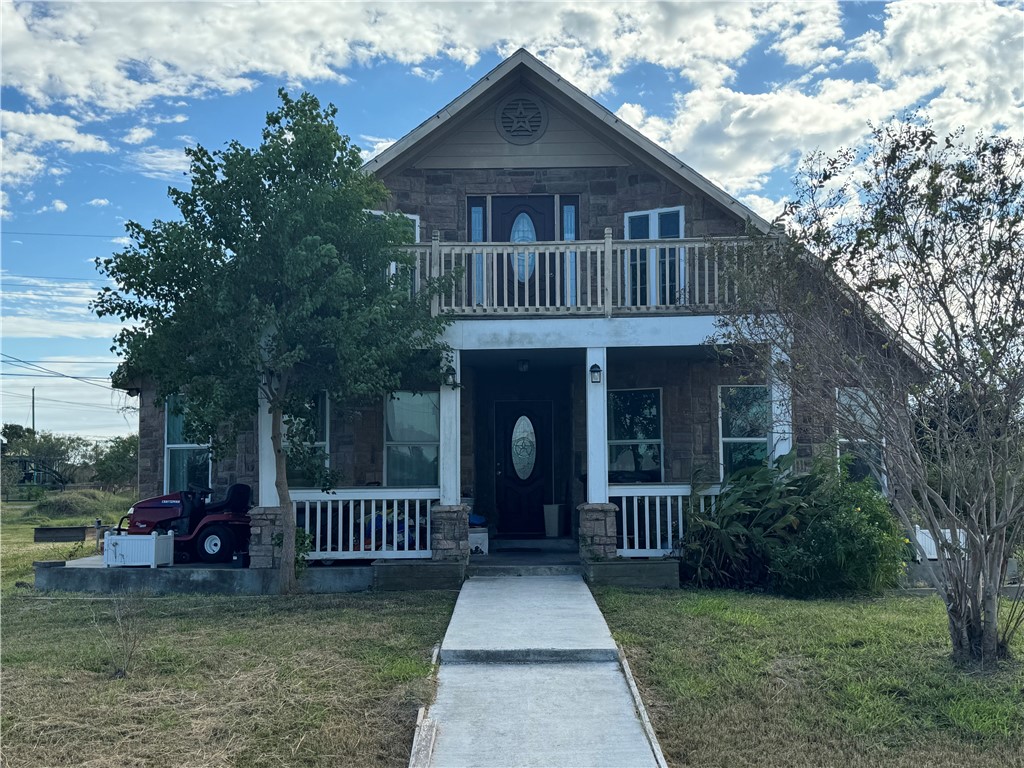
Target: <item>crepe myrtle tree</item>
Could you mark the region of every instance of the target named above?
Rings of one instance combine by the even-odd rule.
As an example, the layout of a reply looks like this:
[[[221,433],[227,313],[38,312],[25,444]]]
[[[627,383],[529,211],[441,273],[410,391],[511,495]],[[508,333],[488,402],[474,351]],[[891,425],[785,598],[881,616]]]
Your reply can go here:
[[[912,542],[918,524],[938,543],[939,559],[929,562],[917,546],[929,578],[944,600],[955,661],[991,661],[1009,654],[1010,639],[1024,618],[1021,596],[1001,605],[999,594],[1009,560],[1024,538],[1024,170],[1024,148],[1019,140],[995,136],[966,139],[963,131],[940,137],[926,120],[912,116],[875,129],[866,148],[829,157],[814,154],[803,165],[793,198],[774,232],[728,254],[736,301],[721,327],[721,338],[752,351],[777,382],[792,391],[792,418],[802,439],[831,451],[854,454],[855,462],[870,469],[887,493]]]
[[[409,240],[408,219],[369,213],[386,207],[388,192],[378,179],[361,171],[360,153],[335,126],[336,109],[305,93],[294,99],[281,90],[279,107],[267,115],[261,143],[253,149],[233,140],[223,150],[185,149],[190,162],[186,188],[168,190],[181,218],[145,227],[132,221],[126,227],[132,243],[113,257],[97,260],[97,268],[116,285],[103,290],[93,302],[95,312],[124,322],[112,349],[124,358],[114,377],[123,386],[144,378],[155,383],[158,399],[182,395],[186,436],[198,443],[210,443],[215,456],[232,447],[238,431],[251,428],[258,409],[269,411],[283,536],[280,588],[286,592],[294,583],[295,520],[291,510],[287,474],[288,460],[312,466],[315,404],[325,395],[337,409],[351,408],[399,389],[429,386],[437,382],[448,347],[440,339],[447,320],[430,312],[430,300],[442,286],[429,281],[412,289],[412,257],[396,246]],[[321,471],[320,482],[325,488],[333,481]]]

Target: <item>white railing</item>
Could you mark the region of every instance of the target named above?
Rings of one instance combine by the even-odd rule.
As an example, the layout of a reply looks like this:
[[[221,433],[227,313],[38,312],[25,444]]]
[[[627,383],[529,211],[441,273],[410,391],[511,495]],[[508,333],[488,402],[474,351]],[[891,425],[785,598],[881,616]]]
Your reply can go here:
[[[435,311],[468,315],[487,314],[544,314],[548,315],[611,314],[646,312],[707,312],[736,301],[736,286],[727,278],[725,253],[734,252],[741,241],[692,239],[639,241],[613,241],[609,235],[605,240],[531,243],[443,243],[436,239],[429,243],[405,247],[414,257],[413,290],[420,290],[428,278],[449,278],[455,281],[435,302]]]
[[[667,485],[614,485],[609,488],[609,501],[619,507],[617,523],[617,554],[622,557],[640,558],[645,557],[659,557],[677,553],[683,535],[686,511],[693,491],[690,485]],[[712,512],[717,499],[717,489],[710,489],[699,493],[694,502],[700,505],[701,514]]]
[[[917,541],[928,560],[938,560],[938,548],[931,531],[927,529],[923,529],[919,526],[915,524],[915,533]],[[967,541],[965,531],[959,530],[960,552],[966,551]],[[950,529],[942,529],[941,533],[947,544],[952,544],[952,535]]]
[[[437,488],[417,489],[356,488],[338,489],[329,493],[296,490],[291,493],[297,528],[308,533],[312,542],[308,560],[431,558],[431,508],[440,495]]]

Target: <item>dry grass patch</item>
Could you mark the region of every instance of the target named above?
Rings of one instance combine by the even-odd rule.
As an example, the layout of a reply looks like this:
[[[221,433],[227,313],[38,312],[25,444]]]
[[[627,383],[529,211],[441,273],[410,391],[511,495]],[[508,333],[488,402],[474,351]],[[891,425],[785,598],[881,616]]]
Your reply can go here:
[[[441,639],[454,603],[455,593],[420,593],[277,597],[193,597],[139,598],[141,638],[133,671],[118,679],[109,648],[117,630],[111,601],[76,597],[49,599],[13,593],[5,595],[3,610],[3,766],[382,766],[407,764],[416,712],[433,694],[426,679],[432,646]]]
[[[636,591],[600,588],[594,592],[617,640],[624,646],[670,765],[676,766],[815,766],[958,766],[997,767],[1024,766],[1024,667],[1019,662],[986,672],[962,670],[952,666],[944,611],[938,599],[923,598],[829,601],[802,601],[723,591]],[[1018,637],[1015,655],[1024,658],[1024,638]]]

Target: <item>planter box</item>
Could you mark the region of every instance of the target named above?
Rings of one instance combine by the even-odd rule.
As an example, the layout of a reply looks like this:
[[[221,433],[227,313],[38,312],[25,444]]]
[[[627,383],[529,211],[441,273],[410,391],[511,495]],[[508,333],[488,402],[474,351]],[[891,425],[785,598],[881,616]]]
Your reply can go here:
[[[173,544],[173,531],[163,535],[154,532],[149,536],[124,534],[118,535],[108,531],[104,538],[103,562],[105,567],[136,566],[148,566],[154,569],[161,565],[172,566],[174,557]]]
[[[489,550],[488,528],[469,528],[469,542],[470,554],[487,555]]]

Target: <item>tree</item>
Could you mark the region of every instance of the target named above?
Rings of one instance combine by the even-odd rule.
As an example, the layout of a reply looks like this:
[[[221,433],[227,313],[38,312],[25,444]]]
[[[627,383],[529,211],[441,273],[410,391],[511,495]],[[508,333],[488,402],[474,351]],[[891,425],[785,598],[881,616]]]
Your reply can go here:
[[[137,488],[139,438],[137,434],[120,437],[115,437],[103,442],[95,443],[93,450],[93,480],[101,484],[105,489],[113,491],[124,488]]]
[[[395,247],[409,238],[406,218],[371,214],[387,205],[387,189],[374,177],[360,171],[360,154],[336,128],[334,106],[324,107],[309,93],[292,100],[282,89],[280,108],[268,114],[260,145],[250,149],[233,140],[224,150],[188,149],[190,188],[168,190],[181,220],[126,225],[133,244],[97,265],[118,287],[104,290],[93,303],[98,315],[114,315],[126,323],[112,347],[125,359],[114,376],[121,385],[145,376],[156,383],[159,398],[183,395],[186,434],[198,442],[211,442],[215,456],[223,452],[239,429],[250,428],[259,407],[269,412],[283,534],[281,590],[294,586],[294,524],[287,479],[287,461],[308,458],[313,440],[315,404],[324,393],[342,411],[401,388],[438,382],[447,346],[439,340],[446,319],[430,315],[430,301],[437,288],[428,281],[412,290],[412,257]]]
[[[993,660],[1008,654],[1010,637],[1021,625],[1024,606],[1018,597],[1001,615],[999,592],[1010,556],[1024,535],[1024,266],[1024,147],[1019,140],[985,136],[967,142],[960,133],[940,138],[927,122],[912,119],[872,130],[874,139],[864,151],[812,156],[803,166],[794,200],[779,223],[786,235],[757,239],[732,262],[740,300],[723,327],[723,339],[750,347],[780,385],[791,388],[798,434],[814,433],[817,443],[838,437],[842,449],[855,453],[889,491],[895,511],[909,532],[917,525],[931,533],[943,553],[935,563],[923,561],[946,606],[954,659],[961,661]]]
[[[42,430],[38,431],[16,424],[4,424],[1,431],[6,442],[4,453],[7,457],[20,457],[31,461],[27,464],[43,484],[53,483],[62,486],[77,481],[81,469],[88,463],[91,445],[87,439],[76,435],[65,435]]]

